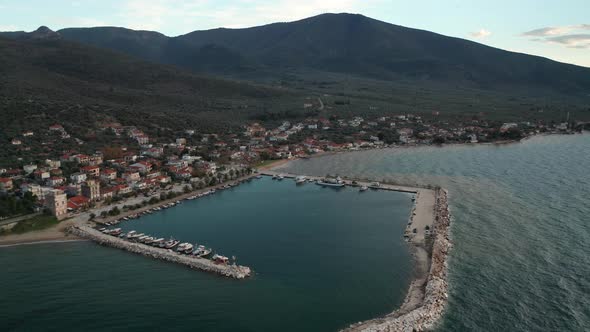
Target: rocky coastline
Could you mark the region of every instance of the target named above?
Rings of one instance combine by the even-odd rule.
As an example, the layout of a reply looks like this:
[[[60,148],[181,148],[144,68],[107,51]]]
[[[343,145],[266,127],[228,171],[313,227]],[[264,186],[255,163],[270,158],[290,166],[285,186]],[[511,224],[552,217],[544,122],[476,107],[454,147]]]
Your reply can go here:
[[[443,315],[447,303],[448,293],[448,257],[452,244],[450,237],[450,214],[448,206],[448,192],[443,189],[436,189],[432,248],[431,253],[430,266],[425,284],[417,280],[413,281],[403,304],[399,309],[384,317],[354,324],[343,331],[348,332],[361,332],[420,331],[426,331],[432,329]],[[417,294],[423,297],[419,305],[408,305]]]

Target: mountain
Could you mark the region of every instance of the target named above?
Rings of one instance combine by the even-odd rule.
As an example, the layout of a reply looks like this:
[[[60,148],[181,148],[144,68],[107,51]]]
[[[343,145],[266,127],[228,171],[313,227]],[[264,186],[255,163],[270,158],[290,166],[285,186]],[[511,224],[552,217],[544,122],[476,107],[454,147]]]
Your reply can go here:
[[[293,93],[282,89],[271,88],[249,83],[199,76],[175,67],[148,62],[116,52],[64,40],[60,35],[44,27],[32,33],[19,35],[16,39],[0,38],[0,110],[3,120],[0,124],[0,135],[14,136],[33,122],[43,118],[43,126],[57,121],[92,127],[98,119],[109,120],[138,125],[209,130],[224,127],[241,125],[241,121],[269,109],[278,110],[289,107],[290,102],[297,99]]]
[[[420,83],[428,82],[454,85],[487,90],[512,91],[516,88],[528,91],[550,91],[566,94],[586,95],[590,89],[590,68],[565,64],[534,56],[505,51],[462,39],[449,37],[426,31],[402,27],[354,14],[324,14],[295,22],[274,24],[244,29],[218,29],[199,31],[176,37],[167,37],[159,33],[118,28],[105,28],[63,29],[58,32],[63,38],[123,52],[151,61],[184,67],[196,71],[239,77],[253,78],[269,75],[280,77],[286,73],[334,73],[387,81],[410,80]]]

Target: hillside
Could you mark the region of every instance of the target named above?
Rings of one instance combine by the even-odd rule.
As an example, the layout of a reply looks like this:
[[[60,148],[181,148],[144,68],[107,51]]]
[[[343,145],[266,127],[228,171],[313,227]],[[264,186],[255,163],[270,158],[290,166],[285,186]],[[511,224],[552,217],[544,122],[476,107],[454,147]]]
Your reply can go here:
[[[118,117],[124,118],[127,112],[139,112],[162,118],[163,124],[178,120],[196,126],[224,126],[283,101],[292,97],[292,93],[251,84],[198,76],[174,68],[142,61],[110,51],[52,38],[46,39],[13,40],[0,38],[0,98],[6,103],[19,102],[26,100],[36,104],[55,105],[103,105],[104,112],[116,112]],[[7,117],[20,110],[7,109],[3,114]]]
[[[556,62],[544,58],[510,52],[461,39],[443,36],[435,33],[403,27],[352,14],[326,14],[294,22],[273,24],[245,29],[217,29],[193,32],[182,36],[170,38],[157,33],[116,28],[63,29],[59,31],[63,38],[113,49],[153,61],[176,65],[200,71],[252,78],[271,76],[280,77],[286,73],[309,71],[337,73],[382,80],[397,80],[404,79],[416,82],[455,84],[465,87],[503,91],[518,89],[541,95],[545,91],[575,95],[586,95],[590,88],[590,69]]]

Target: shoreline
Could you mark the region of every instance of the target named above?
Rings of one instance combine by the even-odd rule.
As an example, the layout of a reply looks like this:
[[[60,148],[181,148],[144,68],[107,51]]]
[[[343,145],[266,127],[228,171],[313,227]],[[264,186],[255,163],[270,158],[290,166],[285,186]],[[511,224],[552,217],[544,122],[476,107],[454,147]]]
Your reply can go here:
[[[384,184],[383,189],[416,193],[416,199],[405,234],[411,251],[414,264],[414,275],[402,304],[392,312],[383,316],[365,321],[352,324],[348,327],[341,330],[341,332],[416,331],[423,331],[428,330],[435,326],[443,314],[446,307],[448,284],[447,280],[448,268],[448,255],[452,245],[450,237],[450,214],[448,206],[448,192],[443,189],[432,189]],[[281,165],[273,168],[278,170],[261,172],[265,174],[280,174],[280,169],[287,163],[282,163]],[[425,230],[426,225],[430,227],[429,235]]]
[[[81,238],[66,231],[71,226],[79,225],[77,226],[89,225],[93,223],[97,224],[101,224],[123,218],[130,215],[140,213],[175,201],[184,200],[189,197],[202,192],[213,189],[217,189],[231,182],[237,182],[247,180],[256,175],[253,174],[238,178],[217,185],[180,194],[173,198],[158,202],[154,204],[149,204],[141,208],[134,210],[122,211],[118,216],[109,216],[106,218],[97,217],[93,220],[89,220],[90,213],[95,212],[101,209],[111,209],[117,206],[121,211],[124,204],[128,203],[125,201],[110,205],[88,210],[64,220],[58,224],[52,227],[40,230],[19,234],[11,234],[0,236],[0,248],[22,244],[48,243],[60,241],[65,242],[76,240],[81,240]]]

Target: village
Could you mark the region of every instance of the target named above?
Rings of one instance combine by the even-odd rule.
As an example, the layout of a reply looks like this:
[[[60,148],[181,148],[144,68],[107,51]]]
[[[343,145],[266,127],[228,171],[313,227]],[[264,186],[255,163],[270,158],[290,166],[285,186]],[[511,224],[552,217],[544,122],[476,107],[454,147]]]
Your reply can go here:
[[[3,219],[30,212],[45,211],[60,220],[90,209],[104,206],[141,195],[147,198],[174,188],[185,192],[210,186],[234,179],[255,167],[273,160],[303,158],[322,153],[387,147],[425,145],[448,143],[474,143],[514,140],[545,132],[567,132],[573,126],[569,123],[549,124],[534,124],[529,122],[490,124],[484,121],[473,120],[469,123],[453,125],[443,122],[428,122],[415,114],[367,119],[358,116],[347,119],[309,118],[297,123],[285,121],[271,128],[257,122],[244,125],[240,133],[202,134],[190,129],[175,133],[175,138],[151,137],[139,128],[115,122],[100,124],[96,131],[107,138],[107,143],[92,154],[83,154],[85,141],[71,135],[62,124],[51,125],[44,134],[55,142],[66,142],[67,149],[36,155],[38,162],[25,163],[17,168],[0,168],[0,192],[4,198],[11,197],[17,200],[34,197],[34,211],[2,210],[0,216]],[[12,139],[11,143],[24,151],[32,150],[28,139],[41,133],[26,131],[19,137]]]

